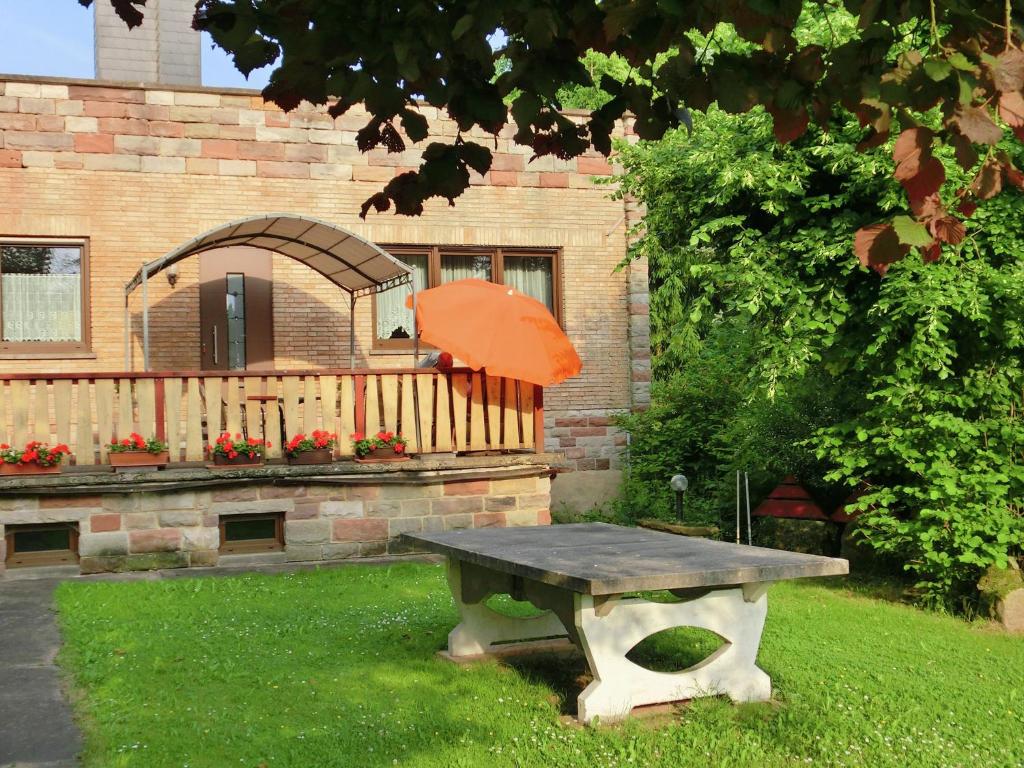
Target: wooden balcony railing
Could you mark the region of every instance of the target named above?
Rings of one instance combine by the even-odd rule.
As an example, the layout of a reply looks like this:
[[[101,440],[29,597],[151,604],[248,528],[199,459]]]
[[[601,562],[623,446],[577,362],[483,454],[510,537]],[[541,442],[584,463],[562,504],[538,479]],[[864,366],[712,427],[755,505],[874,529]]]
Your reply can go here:
[[[421,454],[473,451],[543,450],[543,391],[539,386],[511,379],[493,378],[461,368],[446,374],[433,369],[333,369],[304,371],[190,372],[19,374],[0,376],[0,441],[19,447],[32,439],[69,445],[76,465],[93,465],[107,462],[106,444],[134,432],[147,436],[155,435],[169,443],[171,462],[203,462],[205,445],[224,431],[269,439],[269,458],[282,456],[282,437],[324,428],[339,435],[339,456],[352,455],[350,435],[354,432],[400,431],[409,441],[408,451]]]

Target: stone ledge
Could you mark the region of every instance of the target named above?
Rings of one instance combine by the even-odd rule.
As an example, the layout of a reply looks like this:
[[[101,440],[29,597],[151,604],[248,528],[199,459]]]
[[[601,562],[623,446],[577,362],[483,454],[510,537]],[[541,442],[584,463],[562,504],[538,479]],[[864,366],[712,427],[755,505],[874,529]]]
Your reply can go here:
[[[100,471],[69,471],[58,474],[0,480],[0,497],[46,495],[121,494],[173,492],[216,489],[247,485],[334,484],[359,485],[395,485],[473,481],[482,479],[499,480],[541,476],[555,472],[565,463],[562,454],[543,453],[451,458],[423,458],[392,464],[357,464],[351,461],[338,461],[330,465],[298,466],[271,464],[259,468],[216,470],[203,467],[183,467],[161,471],[117,474],[105,468]]]

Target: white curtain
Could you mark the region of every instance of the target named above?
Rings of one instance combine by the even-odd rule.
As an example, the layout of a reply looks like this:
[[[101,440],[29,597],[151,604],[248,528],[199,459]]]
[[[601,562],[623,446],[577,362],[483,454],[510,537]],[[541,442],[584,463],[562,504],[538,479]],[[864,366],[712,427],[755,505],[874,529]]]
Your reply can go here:
[[[441,254],[441,273],[442,283],[450,282],[461,279],[472,278],[488,281],[492,280],[491,263],[491,254]]]
[[[409,285],[401,285],[376,294],[376,319],[378,339],[400,338],[412,338],[414,330],[413,312],[405,307],[406,298],[412,293]],[[417,292],[427,289],[428,260],[426,255],[412,255],[402,254],[395,257],[413,268],[413,284]]]
[[[504,261],[504,279],[506,284],[518,290],[522,293],[532,297],[545,304],[553,313],[554,309],[553,280],[552,271],[553,259],[544,257],[520,256],[512,256],[506,255]]]
[[[81,276],[76,274],[36,274],[4,273],[2,277],[2,291],[3,341],[30,342],[37,341],[52,342],[81,340]]]

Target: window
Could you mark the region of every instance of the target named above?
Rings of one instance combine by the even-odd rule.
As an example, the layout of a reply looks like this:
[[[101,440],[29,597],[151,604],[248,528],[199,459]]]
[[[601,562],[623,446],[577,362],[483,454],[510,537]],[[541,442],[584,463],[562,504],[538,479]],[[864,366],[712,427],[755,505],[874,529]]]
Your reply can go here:
[[[71,564],[77,563],[78,535],[77,527],[72,523],[55,523],[51,524],[12,525],[7,527],[5,533],[7,549],[6,564],[8,568],[50,565]]]
[[[0,352],[58,353],[88,349],[88,257],[85,243],[30,241],[0,241]]]
[[[388,249],[392,256],[413,267],[413,281],[417,291],[459,279],[474,278],[506,284],[543,302],[561,324],[559,272],[559,254],[558,250],[418,247],[397,246]],[[374,306],[375,348],[408,350],[412,347],[413,313],[404,304],[411,292],[408,285],[378,293]]]
[[[245,274],[229,273],[226,276],[226,322],[228,365],[229,370],[244,370],[246,366],[246,324],[245,301]]]
[[[222,554],[266,552],[284,550],[283,527],[284,513],[265,513],[263,514],[244,514],[222,517],[220,521],[221,543],[220,550]]]

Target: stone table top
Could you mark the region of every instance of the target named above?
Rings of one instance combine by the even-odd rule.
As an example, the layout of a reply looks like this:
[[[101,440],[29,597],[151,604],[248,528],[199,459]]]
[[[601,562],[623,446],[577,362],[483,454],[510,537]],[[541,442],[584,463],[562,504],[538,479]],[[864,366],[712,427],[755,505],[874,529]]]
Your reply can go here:
[[[656,531],[598,523],[458,530],[440,533],[405,534],[406,539],[427,550],[496,570],[590,595],[608,595],[635,591],[725,586],[806,577],[848,574],[847,560],[675,535]]]

